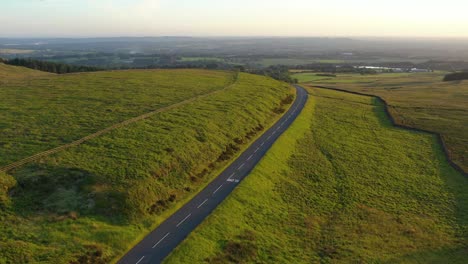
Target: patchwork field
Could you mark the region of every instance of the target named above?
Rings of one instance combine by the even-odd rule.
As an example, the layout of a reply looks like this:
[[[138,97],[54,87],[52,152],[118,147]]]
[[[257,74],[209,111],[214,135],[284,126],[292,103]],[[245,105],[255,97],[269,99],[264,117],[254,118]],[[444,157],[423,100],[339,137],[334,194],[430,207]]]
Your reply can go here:
[[[403,73],[368,75],[346,74],[338,74],[336,78],[327,78],[316,76],[312,73],[297,74],[292,76],[307,84],[331,87],[380,96],[390,105],[389,110],[397,123],[411,127],[423,129],[441,134],[449,152],[451,159],[466,172],[468,173],[468,81],[442,82],[444,73],[436,72],[434,73],[417,73],[413,74]]]
[[[127,119],[193,98],[193,100],[116,129],[100,136],[0,175],[0,263],[108,263],[114,261],[151,229],[192,196],[209,181],[265,128],[272,124],[288,106],[285,101],[294,91],[289,85],[261,76],[218,71],[188,70],[124,71],[61,75],[48,75],[26,80],[19,79],[0,86],[1,97],[10,99],[2,103],[2,112],[6,117],[0,127],[4,147],[0,155],[3,164],[70,141]]]
[[[310,89],[310,96],[308,104],[296,121],[280,138],[255,169],[221,205],[166,259],[165,263],[446,263],[465,263],[468,252],[468,179],[453,169],[447,162],[433,135],[396,128],[391,125],[380,102],[373,98],[320,89]]]

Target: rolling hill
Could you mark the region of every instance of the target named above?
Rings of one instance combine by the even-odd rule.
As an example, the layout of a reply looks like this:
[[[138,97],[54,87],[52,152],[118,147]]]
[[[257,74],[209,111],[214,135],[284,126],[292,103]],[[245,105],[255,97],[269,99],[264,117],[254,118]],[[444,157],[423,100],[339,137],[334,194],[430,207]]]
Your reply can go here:
[[[8,99],[1,105],[5,116],[0,127],[2,133],[0,159],[3,166],[42,151],[65,145],[66,147],[0,174],[0,262],[93,263],[106,263],[114,261],[150,230],[204,186],[263,130],[274,122],[287,107],[287,102],[294,90],[286,84],[265,77],[240,73],[198,70],[154,70],[150,71],[121,71],[59,75],[36,73],[36,77],[16,75],[14,82],[1,83],[0,90],[1,97]],[[14,68],[15,73],[24,69]]]
[[[414,128],[422,129],[440,134],[450,159],[467,174],[468,170],[468,126],[468,81],[443,82],[444,72],[435,72],[433,73],[418,73],[414,74],[404,73],[382,74],[373,75],[339,74],[334,78],[317,76],[313,73],[298,74],[294,77],[299,77],[300,81],[311,86],[315,85],[343,89],[348,91],[380,96],[389,104],[389,111],[397,124]]]
[[[166,259],[166,263],[406,263],[466,263],[468,230],[468,179],[449,165],[435,137],[430,134],[393,127],[386,114],[382,103],[374,98],[321,89],[309,89],[310,98],[302,113],[295,122],[279,139],[255,169],[223,203]]]

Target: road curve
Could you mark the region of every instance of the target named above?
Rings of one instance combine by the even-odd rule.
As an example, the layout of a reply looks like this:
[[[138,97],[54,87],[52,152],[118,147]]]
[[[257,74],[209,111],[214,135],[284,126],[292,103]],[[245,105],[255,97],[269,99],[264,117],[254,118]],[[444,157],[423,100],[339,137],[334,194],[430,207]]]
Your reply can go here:
[[[303,108],[308,98],[307,93],[304,88],[295,85],[297,92],[296,99],[288,111],[269,129],[241,154],[238,158],[191,200],[163,222],[116,263],[123,264],[134,264],[161,263],[166,256],[176,247],[222,202],[249,173],[263,157],[268,150],[282,133],[286,130],[299,114]]]

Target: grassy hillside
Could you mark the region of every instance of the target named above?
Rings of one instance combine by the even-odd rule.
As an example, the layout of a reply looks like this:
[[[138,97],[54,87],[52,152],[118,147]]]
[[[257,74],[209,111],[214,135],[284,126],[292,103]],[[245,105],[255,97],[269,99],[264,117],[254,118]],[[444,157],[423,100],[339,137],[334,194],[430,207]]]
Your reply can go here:
[[[12,66],[1,63],[0,64],[0,85],[3,85],[16,80],[20,79],[24,79],[32,77],[51,76],[52,74],[39,71],[32,70],[27,68],[21,67]]]
[[[0,141],[0,167],[12,162],[42,151],[73,141],[115,124],[136,116],[168,106],[199,95],[222,89],[232,82],[233,74],[228,72],[195,70],[181,70],[175,71],[163,70],[149,71],[122,71],[90,73],[59,75],[46,75],[40,78],[19,80],[13,83],[0,84],[0,90],[2,117],[0,121],[0,127],[2,134]]]
[[[381,96],[390,104],[390,112],[397,122],[404,125],[436,132],[441,134],[453,161],[468,173],[468,127],[468,81],[443,82],[444,73],[435,73],[424,73],[412,74],[404,73],[368,75],[339,74],[337,78],[330,78],[310,79],[310,73],[299,74],[292,76],[315,85],[321,85]]]
[[[384,263],[465,263],[468,252],[468,179],[455,171],[446,161],[433,135],[400,129],[392,127],[383,110],[383,106],[372,98],[325,90],[311,90],[310,99],[302,113],[289,129],[280,138],[255,169],[220,207],[166,259],[165,263]]]
[[[36,89],[25,87],[23,105],[34,104],[46,93],[57,94],[66,102],[58,103],[51,100],[49,111],[38,109],[49,116],[61,116],[65,130],[53,132],[54,124],[44,127],[37,125],[37,135],[54,135],[43,146],[50,146],[49,141],[59,144],[68,131],[73,138],[126,116],[137,115],[197,94],[215,90],[219,91],[122,127],[73,147],[33,162],[0,177],[0,262],[24,263],[29,262],[64,263],[108,263],[125,252],[129,247],[210,181],[215,175],[261,131],[279,117],[277,109],[288,107],[281,102],[294,91],[286,84],[264,77],[240,73],[234,85],[221,89],[232,80],[233,73],[193,70],[171,70],[167,71],[138,71],[80,74],[37,80]],[[22,108],[18,107],[15,111],[7,111],[12,117]],[[31,126],[41,123],[32,119]],[[65,88],[69,83],[73,88]]]

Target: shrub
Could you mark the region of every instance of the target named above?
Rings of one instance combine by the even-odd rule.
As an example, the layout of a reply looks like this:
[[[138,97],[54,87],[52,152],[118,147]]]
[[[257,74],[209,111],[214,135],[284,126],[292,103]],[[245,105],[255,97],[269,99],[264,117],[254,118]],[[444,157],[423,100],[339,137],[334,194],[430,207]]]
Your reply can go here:
[[[0,172],[0,208],[4,208],[8,206],[10,203],[9,195],[8,194],[10,189],[16,185],[16,180],[11,176]]]
[[[443,80],[444,82],[449,81],[466,80],[468,80],[468,71],[464,71],[466,72],[460,72],[452,73],[445,75],[444,79]]]

